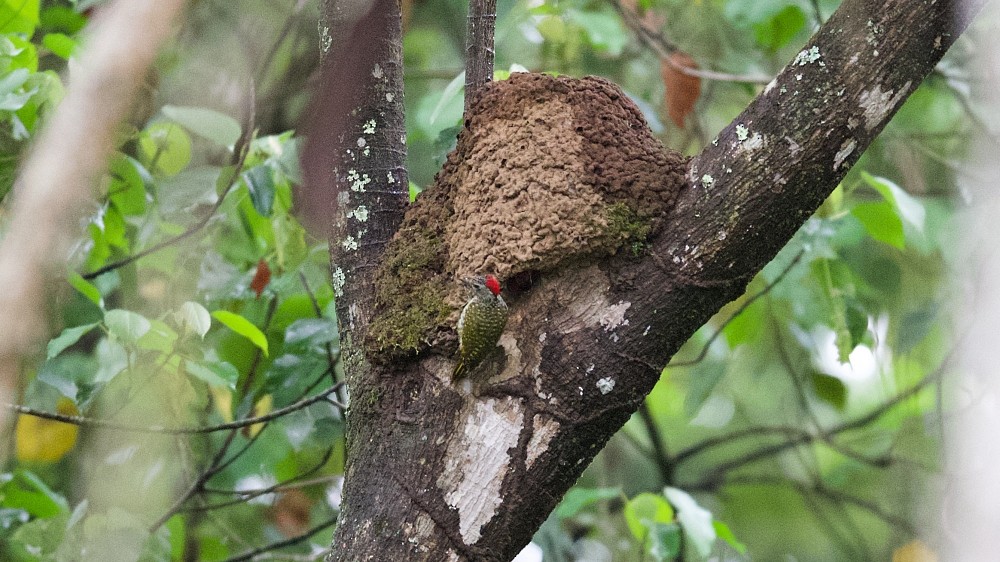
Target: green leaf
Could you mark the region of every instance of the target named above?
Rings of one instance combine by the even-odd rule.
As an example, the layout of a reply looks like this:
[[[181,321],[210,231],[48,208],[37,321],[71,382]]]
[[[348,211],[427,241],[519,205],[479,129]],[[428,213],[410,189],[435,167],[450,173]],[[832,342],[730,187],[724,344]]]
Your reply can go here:
[[[677,519],[682,528],[688,543],[693,546],[701,557],[707,557],[716,538],[712,515],[709,511],[701,507],[689,494],[677,488],[665,487],[663,493],[677,511]]]
[[[737,539],[728,526],[724,522],[717,520],[713,520],[713,527],[718,538],[722,540],[728,544],[741,555],[746,555],[747,547]]]
[[[35,93],[36,89],[25,89],[25,86],[31,74],[26,68],[18,68],[0,77],[0,110],[16,111],[22,108]]]
[[[231,390],[235,390],[239,374],[234,366],[226,362],[212,363],[204,364],[192,361],[184,361],[186,371],[193,376],[213,387],[227,388]]]
[[[905,248],[905,238],[902,221],[890,203],[883,201],[882,202],[862,203],[856,204],[851,210],[851,214],[859,220],[872,238],[900,249]]]
[[[785,46],[803,30],[807,21],[805,13],[797,6],[792,5],[786,7],[775,14],[768,20],[753,25],[754,35],[758,44],[773,52]]]
[[[146,210],[147,195],[146,188],[146,183],[140,170],[142,166],[137,161],[121,153],[117,153],[111,161],[108,174],[110,180],[108,186],[108,194],[110,199],[123,215],[142,215]]]
[[[68,504],[65,498],[51,489],[39,478],[34,474],[25,470],[19,470],[11,474],[0,475],[0,497],[3,507],[22,509],[36,517],[43,518],[52,517],[58,514],[69,512]]]
[[[5,57],[10,59],[10,69],[21,68],[26,69],[32,73],[36,73],[38,69],[38,65],[37,50],[34,44],[18,35],[10,34],[5,35],[0,35],[0,57]]]
[[[599,11],[582,11],[572,10],[567,13],[567,17],[583,29],[590,45],[594,50],[615,57],[620,55],[628,41],[629,34],[624,29],[621,18],[611,8],[603,8]]]
[[[164,179],[158,182],[157,198],[160,204],[160,211],[166,216],[173,216],[190,217],[192,209],[202,205],[212,205],[218,201],[218,194],[217,187],[223,174],[221,168],[210,166],[197,166],[181,171],[172,177]]]
[[[64,350],[78,341],[84,335],[100,324],[95,322],[95,323],[65,329],[60,335],[48,342],[47,349],[47,359],[51,359],[55,357]]]
[[[99,290],[95,285],[86,280],[79,274],[75,272],[70,272],[68,276],[68,281],[70,285],[92,302],[99,307],[103,308],[104,304],[103,299]]]
[[[286,329],[285,336],[285,344],[289,346],[305,342],[309,346],[320,346],[335,341],[338,337],[338,331],[335,322],[329,319],[323,318],[308,318],[296,320]]]
[[[654,523],[650,527],[647,541],[649,545],[648,551],[654,560],[661,561],[673,560],[680,554],[682,545],[682,528],[676,523]]]
[[[821,258],[814,261],[811,265],[814,275],[818,278],[830,304],[830,324],[835,334],[835,341],[838,351],[838,358],[841,363],[847,363],[855,345],[851,332],[847,314],[847,296],[853,293],[853,285],[850,281],[850,272],[842,262]]]
[[[877,190],[898,212],[898,216],[918,231],[922,232],[925,226],[926,210],[923,204],[889,179],[870,175],[866,172],[861,172],[861,176],[866,183]]]
[[[724,368],[713,368],[698,372],[698,376],[693,378],[688,388],[688,392],[684,400],[684,410],[686,415],[693,416],[699,411],[714,389],[724,376],[726,372]]]
[[[39,0],[0,0],[0,33],[21,33],[29,37],[34,34],[35,29],[39,22]]]
[[[442,92],[437,104],[433,109],[428,119],[428,124],[434,124],[447,105],[455,100],[459,92],[464,91],[465,76],[465,72],[461,71],[456,77],[452,79]]]
[[[846,407],[847,393],[847,388],[843,381],[836,377],[820,373],[814,373],[811,378],[813,387],[818,398],[842,411]]]
[[[181,328],[190,330],[194,333],[203,338],[208,331],[211,325],[211,316],[205,307],[198,303],[188,301],[181,305],[181,307],[174,313],[176,321]]]
[[[234,332],[248,339],[266,355],[268,355],[268,343],[264,334],[253,324],[245,318],[237,314],[223,310],[217,310],[212,313],[213,317]]]
[[[243,178],[247,185],[254,208],[261,216],[267,217],[271,215],[275,194],[275,186],[272,172],[269,166],[263,164],[254,167],[243,173]]]
[[[126,224],[123,216],[116,206],[110,205],[104,209],[101,218],[105,239],[108,244],[117,248],[127,251],[129,246],[126,234]]]
[[[56,30],[72,35],[81,30],[87,24],[87,18],[71,8],[67,6],[49,6],[41,11],[40,16],[40,20],[41,26],[47,29]]]
[[[161,109],[164,115],[183,126],[193,133],[224,147],[232,147],[239,140],[241,133],[241,127],[238,121],[230,116],[210,109],[199,107],[166,105]]]
[[[148,332],[151,326],[150,321],[140,314],[131,311],[120,309],[115,309],[105,312],[104,321],[109,333],[119,341],[128,344],[134,344],[144,335]]]
[[[674,516],[674,510],[663,496],[647,492],[639,494],[627,502],[623,511],[627,526],[634,537],[641,541],[645,541],[649,536],[652,524],[657,523],[669,524],[673,522]]]
[[[169,122],[154,122],[142,131],[138,138],[139,153],[140,159],[144,166],[155,174],[169,176],[177,174],[187,166],[191,159],[191,140],[181,127]]]
[[[930,303],[926,307],[906,312],[899,323],[899,328],[896,337],[896,343],[892,346],[894,353],[905,354],[909,352],[926,337],[938,318],[940,305],[936,303]]]
[[[152,320],[150,324],[150,328],[137,342],[137,347],[145,350],[158,351],[165,354],[168,354],[174,351],[178,335],[173,329],[164,322],[160,320]]]
[[[555,516],[560,519],[566,519],[574,516],[587,507],[598,502],[621,497],[622,491],[618,488],[587,488],[573,487],[566,494],[554,512]]]
[[[54,54],[66,60],[72,56],[77,47],[77,43],[74,39],[63,33],[48,33],[43,37],[42,44]]]

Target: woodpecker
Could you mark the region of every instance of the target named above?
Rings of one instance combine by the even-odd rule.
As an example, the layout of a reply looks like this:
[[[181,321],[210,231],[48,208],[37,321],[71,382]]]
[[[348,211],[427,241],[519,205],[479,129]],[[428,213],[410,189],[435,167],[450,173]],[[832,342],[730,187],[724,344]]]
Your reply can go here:
[[[453,372],[453,380],[458,380],[467,376],[495,347],[504,329],[508,315],[508,307],[500,295],[501,289],[498,279],[491,274],[484,277],[472,277],[464,279],[463,283],[471,290],[472,296],[462,310],[457,325],[460,358]]]

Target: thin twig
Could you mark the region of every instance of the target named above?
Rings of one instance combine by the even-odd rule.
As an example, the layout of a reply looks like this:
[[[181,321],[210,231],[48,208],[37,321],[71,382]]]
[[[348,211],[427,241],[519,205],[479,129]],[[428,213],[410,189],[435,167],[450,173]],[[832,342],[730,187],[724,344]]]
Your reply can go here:
[[[819,483],[809,485],[796,481],[778,477],[764,476],[744,476],[725,479],[725,485],[752,485],[785,486],[792,488],[802,494],[813,493],[817,494],[835,502],[847,503],[868,511],[880,519],[911,536],[915,534],[915,530],[910,522],[903,518],[887,512],[876,504],[842,491],[831,489]]]
[[[639,408],[639,413],[647,432],[653,448],[654,459],[659,469],[663,483],[664,485],[673,485],[675,464],[674,463],[665,447],[664,442],[658,427],[648,407],[648,403],[644,401]]]
[[[771,81],[772,77],[760,75],[742,75],[690,68],[679,64],[672,60],[671,55],[679,50],[677,46],[660,33],[645,26],[631,9],[623,5],[620,0],[611,0],[612,5],[621,17],[623,22],[636,34],[639,39],[663,61],[677,71],[687,75],[709,80],[729,82],[759,84],[766,84]]]
[[[79,416],[74,416],[42,411],[26,406],[6,403],[4,406],[20,414],[51,420],[84,427],[109,429],[137,433],[166,434],[172,435],[213,433],[219,431],[240,429],[249,426],[270,421],[292,412],[299,410],[321,401],[325,401],[344,411],[347,407],[339,401],[328,396],[338,391],[344,383],[339,383],[319,394],[300,400],[290,405],[264,415],[212,426],[198,427],[177,427],[137,426]]]
[[[127,257],[105,265],[93,271],[80,275],[87,280],[91,280],[101,275],[130,264],[138,260],[182,241],[203,229],[215,215],[233,188],[239,183],[249,150],[250,145],[256,134],[254,127],[255,108],[250,107],[248,121],[241,137],[234,149],[235,163],[231,176],[226,186],[206,215],[199,221],[183,232],[177,235]],[[254,103],[255,96],[251,95],[251,107]]]
[[[818,440],[827,441],[833,436],[866,426],[884,415],[905,401],[911,398],[933,383],[942,375],[945,368],[949,363],[954,351],[953,349],[937,368],[911,387],[874,408],[868,413],[853,420],[846,421],[815,434],[803,431],[799,434],[783,442],[763,447],[716,466],[703,478],[689,487],[699,489],[712,488],[720,483],[724,474],[728,472],[759,460],[773,456],[791,448]]]
[[[338,519],[339,515],[335,515],[300,535],[282,541],[278,541],[270,544],[255,548],[242,554],[226,559],[222,562],[241,562],[253,559],[260,554],[294,545],[304,541],[327,528],[335,525]]]
[[[203,486],[202,491],[215,494],[238,495],[237,499],[211,504],[202,505],[182,510],[186,512],[214,510],[234,505],[241,505],[254,498],[293,487],[292,485],[303,480],[323,467],[332,455],[334,447],[329,447],[319,462],[309,469],[286,480],[265,488],[250,490],[221,490]]]
[[[706,357],[711,346],[714,342],[723,332],[725,328],[759,299],[769,293],[774,287],[778,285],[805,254],[805,250],[800,250],[788,265],[781,271],[777,277],[760,291],[747,299],[732,313],[704,344],[700,352],[694,359],[685,361],[673,362],[667,365],[667,368],[685,367],[695,365],[701,362]]]

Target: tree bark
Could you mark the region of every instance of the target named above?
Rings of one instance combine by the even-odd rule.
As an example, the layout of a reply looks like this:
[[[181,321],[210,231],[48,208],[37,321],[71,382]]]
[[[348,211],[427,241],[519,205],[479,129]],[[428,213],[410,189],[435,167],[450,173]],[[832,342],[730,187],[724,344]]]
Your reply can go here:
[[[519,286],[510,299],[511,316],[503,339],[504,356],[484,367],[490,377],[465,388],[450,381],[454,340],[447,327],[454,315],[436,318],[428,337],[398,353],[379,355],[381,340],[355,341],[360,359],[346,365],[353,375],[344,506],[329,560],[508,560],[517,554],[598,451],[639,406],[671,356],[718,309],[741,294],[750,280],[779,250],[826,197],[969,22],[955,12],[957,1],[903,0],[847,0],[758,98],[683,170],[676,155],[630,154],[627,160],[662,169],[662,191],[642,209],[663,201],[665,210],[651,218],[653,236],[645,247],[625,246],[613,256],[581,253],[550,268],[521,267],[489,252],[465,251],[461,241],[492,231],[456,231],[479,210],[487,217],[495,201],[469,185],[515,194],[504,182],[518,162],[504,158],[497,172],[478,165],[496,154],[498,147],[479,144],[500,121],[479,117],[510,90],[543,78],[521,78],[490,86],[476,99],[457,148],[436,183],[409,212],[395,242],[414,251],[443,232],[447,257],[429,253],[420,264],[399,262],[391,275],[372,277],[379,292],[409,267],[428,264],[441,270],[440,283],[450,283],[448,276],[482,268],[495,269]],[[571,124],[562,144],[573,145],[572,131],[590,135],[571,102],[577,94],[607,102],[608,116],[593,116],[585,123],[631,119],[630,106],[599,80],[545,79],[556,94],[537,94],[539,107],[569,108],[561,115],[515,106],[508,141],[529,143],[542,137],[519,138],[514,133],[535,123],[544,131]],[[357,334],[358,326],[386,314],[380,305],[341,312],[348,334]],[[570,193],[591,176],[607,173],[595,159],[567,179]],[[558,160],[548,167],[532,162],[524,165],[557,176],[577,163]],[[614,137],[590,143],[587,154],[617,149]],[[544,149],[558,155],[572,154],[572,147],[552,145]],[[536,224],[524,240],[545,240]],[[458,304],[450,291],[445,301],[454,309]],[[673,169],[685,172],[678,187]],[[502,236],[524,235],[507,229]]]

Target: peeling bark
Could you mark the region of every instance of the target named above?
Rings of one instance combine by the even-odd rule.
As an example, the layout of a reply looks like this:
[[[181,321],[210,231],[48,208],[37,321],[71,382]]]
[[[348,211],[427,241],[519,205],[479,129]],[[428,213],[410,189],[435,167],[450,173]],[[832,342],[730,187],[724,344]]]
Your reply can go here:
[[[677,156],[661,151],[663,172],[650,179],[625,175],[623,186],[660,186],[670,201],[651,215],[643,246],[594,247],[569,259],[538,259],[525,265],[517,252],[480,252],[467,233],[450,240],[447,233],[464,219],[460,198],[479,198],[486,210],[499,203],[478,189],[506,190],[498,181],[513,181],[525,190],[562,169],[589,194],[609,193],[595,162],[632,160],[619,157],[636,147],[618,136],[583,148],[575,158],[559,160],[589,136],[574,127],[539,153],[531,142],[558,125],[531,113],[532,102],[549,103],[540,89],[535,98],[505,100],[506,111],[489,115],[490,99],[534,77],[487,87],[478,100],[456,152],[423,203],[413,206],[396,237],[400,244],[440,244],[445,257],[420,261],[446,286],[458,272],[484,267],[502,273],[518,290],[510,294],[511,317],[497,359],[484,365],[490,380],[467,389],[450,383],[454,344],[448,315],[434,317],[413,347],[387,353],[378,338],[365,341],[366,376],[354,379],[343,512],[329,560],[509,560],[519,551],[596,454],[642,402],[672,354],[723,305],[741,294],[752,277],[775,255],[827,195],[968,23],[953,16],[954,1],[847,0],[764,92],[685,169]],[[524,153],[532,156],[496,177],[482,178],[475,162],[489,162],[497,147],[484,143],[490,126],[526,132]],[[544,91],[564,94],[582,84],[591,92],[602,91],[596,82],[547,79]],[[650,189],[624,191],[621,199],[601,199],[598,205],[623,200],[640,213],[650,205],[640,203]],[[621,100],[607,104],[608,120],[629,119],[628,104]],[[367,312],[378,317],[393,309],[385,299]],[[562,115],[573,120],[577,102],[571,102]],[[533,230],[524,240],[534,252]],[[675,186],[674,171],[687,181]],[[482,184],[463,195],[470,182]],[[442,301],[456,307],[450,293]],[[465,248],[456,260],[455,247]]]

